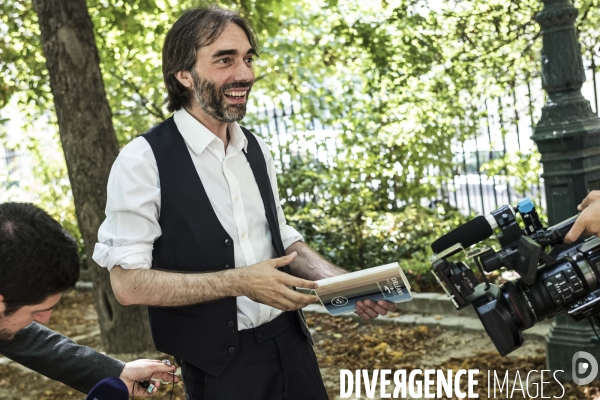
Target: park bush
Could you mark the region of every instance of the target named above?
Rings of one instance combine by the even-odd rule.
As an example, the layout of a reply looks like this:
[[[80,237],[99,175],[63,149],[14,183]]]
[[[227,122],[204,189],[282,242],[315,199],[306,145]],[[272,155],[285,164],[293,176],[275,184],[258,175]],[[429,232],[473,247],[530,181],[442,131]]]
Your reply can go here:
[[[325,202],[303,208],[288,217],[288,222],[296,227],[303,235],[306,242],[330,261],[348,270],[353,271],[398,261],[409,278],[414,290],[421,291],[440,290],[431,274],[431,265],[429,259],[432,254],[430,244],[442,235],[466,221],[467,217],[445,203],[438,203],[434,209],[413,204],[407,205],[394,212],[348,212],[343,208],[338,208]]]

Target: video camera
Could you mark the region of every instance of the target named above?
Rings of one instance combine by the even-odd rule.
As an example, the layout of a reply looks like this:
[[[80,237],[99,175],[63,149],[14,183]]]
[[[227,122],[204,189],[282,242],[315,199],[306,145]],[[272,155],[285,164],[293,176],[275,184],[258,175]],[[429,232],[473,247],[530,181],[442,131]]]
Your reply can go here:
[[[516,210],[526,227],[521,228],[516,217],[515,209],[506,205],[494,211],[488,216],[480,216],[460,226],[432,243],[431,248],[435,254],[432,258],[433,273],[458,310],[472,304],[487,333],[501,355],[509,354],[523,344],[523,331],[532,327],[538,322],[563,312],[577,321],[587,318],[595,330],[594,323],[599,326],[600,302],[600,238],[594,237],[569,244],[563,243],[564,237],[575,222],[577,215],[552,227],[544,228],[531,200],[527,198],[518,203]],[[489,283],[485,274],[503,268],[517,272],[520,278],[499,286]],[[447,258],[463,251],[467,259],[473,259],[483,279],[483,283],[479,282],[471,268],[462,261],[452,262]],[[497,252],[490,246],[468,249],[491,236],[495,233],[502,248]]]

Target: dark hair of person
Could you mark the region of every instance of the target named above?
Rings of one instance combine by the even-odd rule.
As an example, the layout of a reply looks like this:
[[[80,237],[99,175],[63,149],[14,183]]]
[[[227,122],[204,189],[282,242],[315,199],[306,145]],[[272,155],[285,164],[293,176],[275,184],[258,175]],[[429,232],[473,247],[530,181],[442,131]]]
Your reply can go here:
[[[61,293],[75,285],[79,278],[80,263],[77,245],[74,239],[63,229],[61,225],[40,208],[28,203],[1,203],[0,208],[0,294],[4,297],[5,309],[4,313],[7,317],[23,306],[40,304],[50,296]]]
[[[192,72],[196,63],[196,50],[214,43],[229,24],[233,23],[239,26],[245,33],[254,52],[258,55],[258,43],[255,32],[249,22],[234,11],[222,9],[216,6],[212,6],[204,8],[195,8],[185,11],[177,20],[167,34],[165,40],[162,51],[162,67],[163,77],[167,91],[167,98],[165,102],[170,113],[190,104],[193,95],[190,90],[180,83],[175,76],[176,72],[183,71]]]

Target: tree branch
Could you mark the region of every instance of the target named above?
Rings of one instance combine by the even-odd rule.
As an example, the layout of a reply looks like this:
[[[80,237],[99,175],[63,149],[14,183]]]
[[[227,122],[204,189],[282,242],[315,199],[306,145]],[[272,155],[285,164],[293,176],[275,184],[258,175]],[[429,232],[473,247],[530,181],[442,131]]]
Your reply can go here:
[[[140,100],[140,104],[152,115],[153,115],[159,119],[164,120],[165,116],[163,112],[160,108],[155,105],[155,103],[149,100],[143,95],[138,87],[132,82],[123,78],[120,83],[124,84],[134,90],[135,93],[139,96]]]

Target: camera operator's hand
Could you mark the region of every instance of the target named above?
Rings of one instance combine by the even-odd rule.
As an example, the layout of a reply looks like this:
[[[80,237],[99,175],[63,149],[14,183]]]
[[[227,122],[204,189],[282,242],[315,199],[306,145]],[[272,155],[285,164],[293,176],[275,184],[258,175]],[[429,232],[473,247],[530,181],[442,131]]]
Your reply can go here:
[[[600,191],[591,191],[577,208],[581,213],[571,229],[564,238],[565,243],[570,243],[575,241],[582,235],[592,235],[600,236]]]
[[[395,303],[390,302],[381,300],[377,302],[370,300],[363,301],[358,301],[356,305],[356,314],[360,317],[368,321],[369,320],[377,318],[380,315],[385,315],[391,311],[395,311],[397,307]]]

